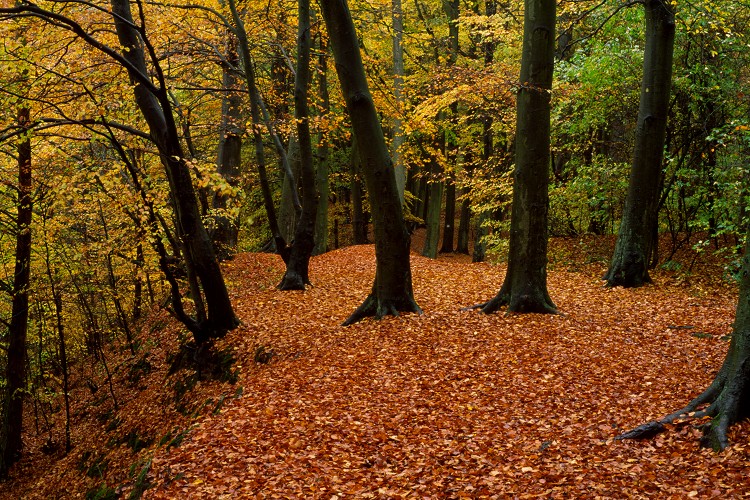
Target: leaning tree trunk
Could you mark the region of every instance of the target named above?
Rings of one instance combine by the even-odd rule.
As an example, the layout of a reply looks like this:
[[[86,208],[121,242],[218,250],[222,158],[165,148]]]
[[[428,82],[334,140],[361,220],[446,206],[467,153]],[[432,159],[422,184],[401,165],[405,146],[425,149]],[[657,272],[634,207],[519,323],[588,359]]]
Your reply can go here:
[[[658,198],[670,92],[675,28],[673,7],[665,0],[645,0],[646,36],[641,93],[635,144],[628,191],[615,249],[610,267],[604,278],[609,286],[637,287],[651,281],[648,271],[649,258],[655,243],[656,226],[658,222]]]
[[[750,230],[746,235],[746,241],[741,276],[739,296],[733,330],[728,352],[724,361],[714,380],[706,390],[694,399],[684,408],[657,421],[649,422],[619,436],[618,439],[645,439],[667,430],[667,424],[671,424],[678,420],[688,420],[707,416],[712,417],[711,423],[705,426],[701,444],[719,451],[729,444],[727,434],[729,427],[733,424],[750,417]]]
[[[22,451],[23,406],[26,371],[26,343],[28,324],[28,307],[31,253],[32,189],[31,146],[28,132],[21,136],[18,146],[18,198],[16,228],[16,247],[10,324],[8,330],[8,341],[5,374],[5,393],[0,434],[0,477],[5,477],[11,465],[17,461]],[[28,130],[30,114],[29,108],[23,104],[18,110],[18,125]]]
[[[410,238],[404,219],[391,158],[386,144],[372,97],[369,91],[359,48],[358,41],[346,0],[321,0],[321,7],[330,38],[339,79],[358,145],[371,206],[375,238],[376,274],[371,292],[360,307],[346,320],[345,324],[350,324],[368,316],[382,317],[389,314],[396,315],[400,312],[421,312],[413,297],[409,256]]]
[[[111,0],[112,12],[116,31],[121,45],[123,58],[129,62],[127,69],[134,86],[135,100],[147,123],[153,140],[159,151],[166,172],[187,266],[193,269],[202,287],[208,311],[206,321],[197,321],[184,315],[180,320],[191,330],[197,343],[206,341],[209,337],[217,337],[238,326],[239,322],[233,311],[229,297],[210,238],[202,222],[189,168],[180,142],[170,100],[161,69],[157,63],[154,52],[134,23],[128,0]],[[149,49],[159,82],[158,87],[150,83],[144,52],[144,44]]]
[[[308,91],[310,76],[310,54],[311,46],[309,0],[298,0],[298,56],[294,95],[295,107],[295,114],[300,151],[301,182],[303,191],[302,210],[296,225],[291,252],[285,273],[279,286],[280,290],[304,290],[306,285],[310,284],[309,275],[309,263],[315,243],[314,238],[315,223],[318,200],[315,175],[312,159],[311,137],[309,124]]]
[[[550,153],[550,94],[553,72],[555,33],[555,0],[525,0],[524,37],[520,78],[521,85],[517,97],[516,165],[514,176],[508,267],[505,279],[497,295],[487,303],[474,306],[489,314],[507,303],[509,312],[555,313],[556,309],[548,294],[546,281],[548,192]]]

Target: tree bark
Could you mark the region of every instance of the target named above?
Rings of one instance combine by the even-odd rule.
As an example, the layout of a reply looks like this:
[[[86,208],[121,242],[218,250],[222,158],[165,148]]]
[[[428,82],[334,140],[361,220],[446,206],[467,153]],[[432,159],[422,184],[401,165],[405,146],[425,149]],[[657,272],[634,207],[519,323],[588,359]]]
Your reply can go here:
[[[630,178],[625,207],[611,264],[604,278],[609,286],[637,287],[651,281],[648,271],[649,260],[658,234],[658,199],[670,93],[675,27],[673,7],[664,0],[646,0],[644,4],[646,16],[646,35],[640,103]]]
[[[401,156],[401,148],[405,140],[401,116],[404,104],[403,90],[404,68],[403,43],[403,13],[401,0],[392,0],[392,21],[393,25],[392,52],[394,79],[393,89],[396,112],[393,124],[393,160],[399,197],[403,206],[407,172]]]
[[[329,172],[329,149],[328,138],[322,130],[318,135],[316,184],[319,200],[316,218],[314,255],[325,253],[328,249],[328,223],[329,193],[330,189],[328,176]],[[320,51],[318,60],[319,82],[319,89],[323,119],[330,113],[330,103],[327,79],[327,71],[328,49],[327,42],[320,33]]]
[[[318,198],[315,173],[313,165],[311,137],[309,123],[308,91],[310,79],[310,57],[311,45],[310,22],[310,7],[309,0],[298,0],[298,36],[297,40],[298,54],[294,91],[295,114],[300,151],[301,182],[303,198],[301,212],[296,227],[289,261],[283,278],[278,288],[282,290],[303,290],[309,283],[309,262],[315,244],[314,235]]]
[[[360,307],[343,323],[350,324],[368,316],[382,317],[386,315],[396,315],[400,312],[421,312],[413,297],[411,274],[409,258],[410,238],[404,219],[391,158],[384,138],[379,119],[366,79],[356,34],[346,0],[321,0],[321,7],[330,38],[342,91],[352,123],[363,168],[372,211],[375,238],[376,274],[371,292]]]
[[[222,112],[217,160],[217,171],[228,184],[233,187],[237,186],[241,169],[241,154],[243,129],[242,124],[242,96],[238,91],[240,86],[238,77],[233,69],[239,65],[239,58],[237,50],[237,38],[232,34],[227,32],[226,55],[228,65],[223,65],[223,79]],[[231,257],[235,250],[238,242],[239,224],[237,218],[231,219],[225,211],[217,217],[215,221],[216,226],[213,233],[213,241],[219,258],[224,259]],[[231,202],[231,195],[220,192],[213,197],[212,203],[213,209],[226,210]]]
[[[509,312],[556,313],[556,308],[549,296],[546,283],[548,194],[550,155],[550,92],[552,84],[555,40],[555,20],[556,6],[554,0],[525,0],[524,36],[519,89],[517,99],[516,163],[514,178],[508,268],[504,281],[497,295],[487,303],[474,306],[489,314],[507,303]]]
[[[18,125],[27,130],[21,137],[17,147],[18,181],[18,197],[16,227],[16,247],[10,323],[8,331],[8,342],[5,375],[6,386],[2,415],[3,419],[0,437],[0,477],[5,477],[9,469],[20,457],[22,451],[23,405],[25,393],[26,365],[26,342],[28,326],[28,314],[31,254],[32,190],[31,144],[29,135],[30,109],[22,103],[17,112]]]
[[[423,256],[434,259],[437,257],[440,234],[440,217],[443,199],[444,184],[442,180],[442,170],[437,160],[432,158],[430,164],[430,174],[429,179],[424,179],[427,183],[427,205],[425,219],[426,231],[425,236],[425,240],[422,252]],[[439,144],[440,148],[442,149],[443,144]]]

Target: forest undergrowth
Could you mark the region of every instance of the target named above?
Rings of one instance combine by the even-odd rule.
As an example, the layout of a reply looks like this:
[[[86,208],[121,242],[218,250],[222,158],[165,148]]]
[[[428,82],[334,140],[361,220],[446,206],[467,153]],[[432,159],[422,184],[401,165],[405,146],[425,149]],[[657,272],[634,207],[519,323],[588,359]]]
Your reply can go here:
[[[460,309],[490,299],[501,284],[505,265],[472,264],[467,256],[444,255],[435,261],[411,254],[415,296],[425,313],[340,326],[371,288],[375,253],[371,245],[344,248],[312,258],[310,275],[314,286],[303,292],[280,292],[275,287],[284,271],[279,257],[267,254],[240,254],[223,268],[241,326],[202,353],[179,346],[180,327],[162,311],[155,311],[142,326],[139,354],[111,353],[114,376],[110,389],[93,366],[74,370],[97,382],[95,391],[80,374],[74,389],[73,449],[66,456],[58,446],[60,426],[50,435],[34,431],[34,416],[29,409],[24,458],[0,487],[1,498],[327,498],[732,498],[750,494],[750,422],[733,427],[728,450],[718,454],[699,447],[700,431],[691,422],[648,441],[616,441],[617,434],[683,406],[711,382],[725,355],[737,297],[736,285],[723,278],[722,262],[701,255],[689,274],[690,254],[679,255],[670,267],[653,272],[654,284],[639,289],[603,288],[601,279],[614,239],[553,239],[550,251],[549,292],[562,315],[488,315]]]

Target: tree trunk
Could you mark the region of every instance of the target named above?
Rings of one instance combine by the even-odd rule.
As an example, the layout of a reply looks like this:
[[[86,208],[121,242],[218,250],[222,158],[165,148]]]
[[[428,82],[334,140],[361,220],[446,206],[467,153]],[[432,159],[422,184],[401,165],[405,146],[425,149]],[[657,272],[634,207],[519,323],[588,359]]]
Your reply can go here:
[[[509,250],[507,274],[498,294],[489,302],[476,306],[486,313],[490,313],[507,304],[510,312],[556,313],[556,309],[548,294],[546,282],[548,191],[550,156],[550,91],[552,83],[555,40],[555,0],[525,0],[524,37],[520,78],[521,85],[517,98],[516,164],[514,178]]]
[[[300,151],[300,163],[302,194],[302,210],[295,229],[294,238],[290,256],[286,271],[279,286],[280,290],[303,290],[309,283],[309,262],[315,244],[314,235],[318,198],[315,173],[312,158],[312,148],[309,122],[308,93],[310,77],[310,57],[311,45],[309,0],[298,0],[298,57],[294,91],[295,115]]]
[[[5,477],[9,469],[20,457],[22,451],[23,403],[25,392],[26,364],[26,342],[28,326],[28,302],[29,294],[31,253],[32,189],[31,144],[28,132],[22,135],[17,147],[18,181],[18,198],[16,228],[16,247],[10,323],[8,331],[8,341],[5,379],[6,383],[2,417],[2,427],[0,435],[0,477]],[[18,109],[17,116],[19,126],[28,130],[30,119],[30,109],[22,104]]]
[[[318,136],[316,183],[319,200],[315,231],[315,247],[313,251],[314,256],[324,253],[328,250],[328,235],[329,181],[329,149],[328,138],[324,132],[320,132]],[[318,62],[319,80],[319,88],[322,112],[322,118],[326,118],[330,111],[330,103],[327,80],[327,65],[328,51],[327,42],[321,34],[320,39],[320,50]]]
[[[456,191],[456,187],[452,175],[447,175],[445,181],[445,216],[443,230],[443,235],[442,244],[440,250],[441,253],[452,253],[454,249],[455,221]]]
[[[242,97],[238,90],[240,86],[238,77],[233,69],[239,65],[239,57],[237,51],[237,39],[232,33],[227,33],[227,44],[226,57],[230,66],[223,66],[223,81],[222,112],[217,160],[217,171],[230,186],[234,187],[238,184],[242,161],[241,154],[243,129],[242,124]],[[217,254],[220,259],[227,259],[235,252],[238,241],[239,224],[237,219],[229,217],[227,212],[223,212],[216,218],[213,239]],[[230,207],[231,195],[224,192],[218,192],[214,197],[212,203],[213,208],[225,211]]]
[[[299,140],[296,134],[292,134],[289,139],[287,153],[288,160],[292,174],[283,173],[281,196],[278,221],[282,236],[286,242],[290,243],[294,237],[294,232],[298,221],[297,217],[301,212],[295,206],[294,198],[300,190],[297,181],[300,177],[301,171],[301,156]]]
[[[434,259],[437,257],[440,234],[440,217],[442,205],[444,184],[440,178],[442,173],[438,162],[433,158],[431,162],[430,175],[427,181],[427,208],[425,218],[426,232],[422,255]]]
[[[469,255],[469,238],[471,217],[470,202],[469,196],[471,192],[467,186],[462,189],[462,199],[460,209],[460,218],[458,230],[458,238],[456,248],[456,252],[459,253]]]
[[[357,139],[353,136],[352,141],[351,161],[350,165],[351,181],[351,190],[352,220],[353,240],[354,244],[368,244],[368,222],[363,207],[363,199],[364,195],[362,187],[361,177],[362,173],[361,162],[357,145]]]
[[[396,315],[400,312],[420,312],[413,295],[409,255],[410,239],[404,219],[391,158],[386,144],[372,97],[369,91],[359,49],[357,35],[345,0],[322,0],[321,7],[330,38],[342,91],[352,123],[354,135],[358,138],[357,144],[363,167],[372,212],[375,238],[376,274],[371,292],[360,307],[346,320],[345,324],[350,324],[368,316]]]
[[[651,281],[648,271],[648,265],[655,241],[654,234],[658,234],[658,198],[670,92],[675,28],[674,13],[671,6],[664,0],[645,0],[646,35],[640,103],[628,193],[615,249],[610,267],[604,278],[609,286],[637,287]]]
[[[148,125],[153,140],[159,151],[168,179],[177,222],[177,226],[183,247],[186,263],[194,269],[202,287],[208,310],[207,320],[199,322],[183,316],[181,320],[190,329],[197,343],[205,341],[209,338],[221,336],[238,325],[211,241],[201,219],[199,209],[188,166],[180,142],[168,93],[163,81],[163,73],[154,58],[155,72],[160,79],[158,87],[145,85],[149,72],[145,63],[144,44],[154,56],[147,39],[142,39],[133,20],[128,0],[111,0],[113,18],[119,41],[123,48],[122,55],[131,65],[128,72],[133,83],[136,102]]]
[[[394,83],[394,101],[396,109],[393,125],[393,160],[399,197],[403,206],[406,180],[406,169],[401,156],[401,148],[405,140],[401,116],[404,104],[403,89],[404,68],[403,45],[403,13],[401,0],[392,0],[392,11],[393,33],[392,40]]]

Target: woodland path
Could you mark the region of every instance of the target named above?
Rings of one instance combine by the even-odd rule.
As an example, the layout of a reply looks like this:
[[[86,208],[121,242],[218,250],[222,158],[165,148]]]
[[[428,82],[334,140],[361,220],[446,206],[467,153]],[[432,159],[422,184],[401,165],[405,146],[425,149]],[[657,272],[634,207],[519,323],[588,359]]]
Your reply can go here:
[[[691,497],[732,497],[750,493],[747,472],[750,466],[749,424],[736,427],[731,450],[719,455],[697,448],[698,431],[688,426],[646,442],[619,442],[612,439],[622,431],[678,408],[711,381],[724,355],[736,300],[732,287],[715,287],[657,274],[656,285],[634,290],[601,288],[602,263],[576,264],[575,247],[569,254],[574,273],[560,260],[549,274],[549,292],[564,316],[481,314],[458,309],[490,298],[499,286],[505,267],[470,263],[464,258],[445,257],[435,261],[412,255],[415,295],[426,314],[364,322],[347,328],[338,325],[369,290],[374,270],[372,246],[359,246],[335,251],[313,259],[311,273],[316,286],[305,292],[277,292],[273,287],[281,269],[274,256],[244,254],[231,263],[227,275],[243,325],[223,342],[235,345],[243,395],[226,404],[221,412],[202,421],[177,448],[156,453],[151,470],[155,487],[146,492],[146,498],[376,498]],[[276,354],[267,366],[252,362],[257,345],[270,346]]]

